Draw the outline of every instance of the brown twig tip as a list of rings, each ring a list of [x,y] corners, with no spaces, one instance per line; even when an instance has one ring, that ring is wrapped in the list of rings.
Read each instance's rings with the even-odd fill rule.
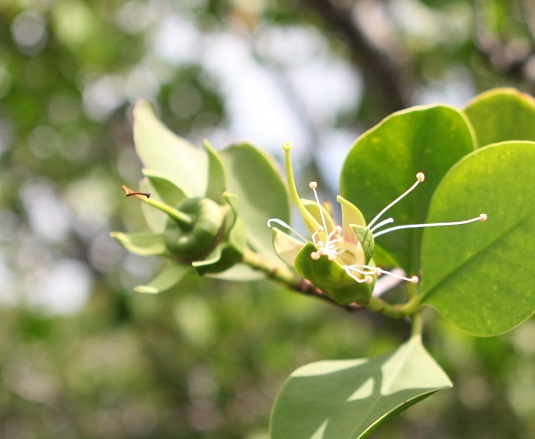
[[[133,191],[126,186],[127,185],[122,185],[122,189],[127,197],[134,196],[143,196],[147,198],[150,198],[150,193],[148,192],[139,192]]]

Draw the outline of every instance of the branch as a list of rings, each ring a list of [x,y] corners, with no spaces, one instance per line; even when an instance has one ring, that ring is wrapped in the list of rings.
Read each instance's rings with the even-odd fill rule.
[[[365,307],[374,312],[393,318],[404,318],[416,312],[417,308],[412,307],[407,307],[408,304],[402,305],[393,305],[379,298],[372,297],[365,303],[360,304],[354,303],[343,305],[337,303],[323,294],[323,292],[306,279],[301,278],[284,266],[278,265],[272,263],[262,256],[246,248],[244,253],[242,262],[252,268],[262,272],[271,279],[276,281],[296,292],[319,299],[353,312],[362,310]]]

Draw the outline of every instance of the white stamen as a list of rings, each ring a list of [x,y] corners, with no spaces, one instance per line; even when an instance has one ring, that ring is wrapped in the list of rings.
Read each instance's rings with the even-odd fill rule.
[[[344,266],[344,268],[349,275],[348,270],[356,271],[361,274],[372,275],[376,275],[385,274],[393,277],[399,279],[407,281],[413,283],[418,283],[418,276],[412,276],[411,278],[407,277],[388,271],[381,269],[381,268],[368,265],[356,265],[354,266]],[[366,272],[362,269],[370,270],[372,272]]]
[[[389,209],[397,203],[407,195],[413,190],[415,189],[418,184],[424,181],[425,177],[423,173],[419,172],[416,176],[417,180],[411,187],[392,202],[388,205],[376,215],[376,217],[368,224],[368,228],[371,229],[372,227],[379,218]]]
[[[387,224],[393,223],[394,221],[394,219],[393,218],[389,218],[382,221],[377,224],[372,228],[370,230],[373,234],[373,231]]]
[[[327,232],[327,228],[325,218],[323,213],[323,209],[319,201],[319,197],[318,197],[316,189],[317,187],[317,182],[311,181],[309,184],[309,186],[312,190],[314,194],[320,213],[320,214],[322,221],[323,229],[326,233]]]
[[[349,276],[359,283],[365,283],[369,284],[373,282],[373,278],[372,276],[376,274],[375,271],[371,272],[370,272],[357,268],[357,266],[343,266],[344,269]],[[364,278],[360,278],[351,272],[354,271],[364,276]]]
[[[274,223],[284,227],[292,232],[298,237],[305,243],[308,241],[304,236],[295,230],[290,226],[288,224],[281,220],[276,218],[272,218],[267,221],[267,226],[271,228],[272,228],[271,222],[272,223]]]
[[[467,220],[455,222],[444,222],[438,223],[420,224],[404,225],[398,226],[383,230],[373,235],[375,239],[376,238],[384,234],[397,230],[415,228],[435,227],[442,226],[451,226],[468,224],[474,222],[480,221],[484,221],[488,218],[486,214],[481,214],[480,216]]]

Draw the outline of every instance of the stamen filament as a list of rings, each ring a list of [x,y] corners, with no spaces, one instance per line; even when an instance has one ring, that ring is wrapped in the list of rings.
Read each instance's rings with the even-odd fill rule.
[[[486,214],[481,214],[480,216],[467,220],[455,222],[446,222],[423,224],[418,224],[404,225],[398,226],[383,230],[373,235],[375,239],[376,238],[387,233],[397,230],[415,228],[435,227],[442,226],[451,226],[468,224],[474,222],[480,221],[484,221],[488,218]]]
[[[267,226],[271,228],[273,228],[272,227],[271,223],[275,223],[284,227],[292,232],[298,237],[305,243],[309,241],[305,238],[305,237],[282,220],[276,218],[272,218],[267,221]]]
[[[316,187],[317,189],[317,183],[313,181],[309,183],[309,186],[312,190],[314,194],[319,210],[322,221],[323,227],[324,232],[328,232],[324,215],[322,206],[321,206],[318,195],[317,194]],[[329,238],[326,239],[329,240]]]
[[[423,173],[419,172],[416,176],[417,180],[411,187],[392,202],[379,212],[373,220],[368,224],[368,228],[371,229],[377,220],[389,209],[396,204],[413,190],[415,189],[418,184],[424,181],[425,177]]]
[[[372,228],[370,230],[373,234],[373,231],[387,224],[393,223],[394,221],[394,219],[393,218],[389,218],[382,221],[377,224]]]
[[[371,277],[377,273],[375,271],[369,272],[360,269],[355,266],[343,266],[343,267],[347,274],[359,283],[367,283],[369,284],[373,282],[373,277]],[[360,274],[364,276],[364,278],[360,278],[352,273],[352,271],[355,271]]]

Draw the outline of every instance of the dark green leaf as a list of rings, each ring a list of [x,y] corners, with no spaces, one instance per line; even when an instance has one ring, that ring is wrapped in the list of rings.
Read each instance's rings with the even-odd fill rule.
[[[341,177],[341,195],[357,206],[362,211],[368,222],[385,207],[410,187],[416,180],[417,172],[425,172],[426,180],[416,190],[386,213],[384,218],[392,216],[397,224],[422,223],[427,215],[428,205],[435,188],[451,166],[475,148],[471,130],[464,115],[455,109],[447,106],[438,105],[434,106],[416,107],[393,114],[360,137],[354,145],[344,164]],[[419,267],[419,250],[422,230],[414,229],[396,232],[380,237],[376,242],[394,257],[400,267],[410,274],[418,273]]]

